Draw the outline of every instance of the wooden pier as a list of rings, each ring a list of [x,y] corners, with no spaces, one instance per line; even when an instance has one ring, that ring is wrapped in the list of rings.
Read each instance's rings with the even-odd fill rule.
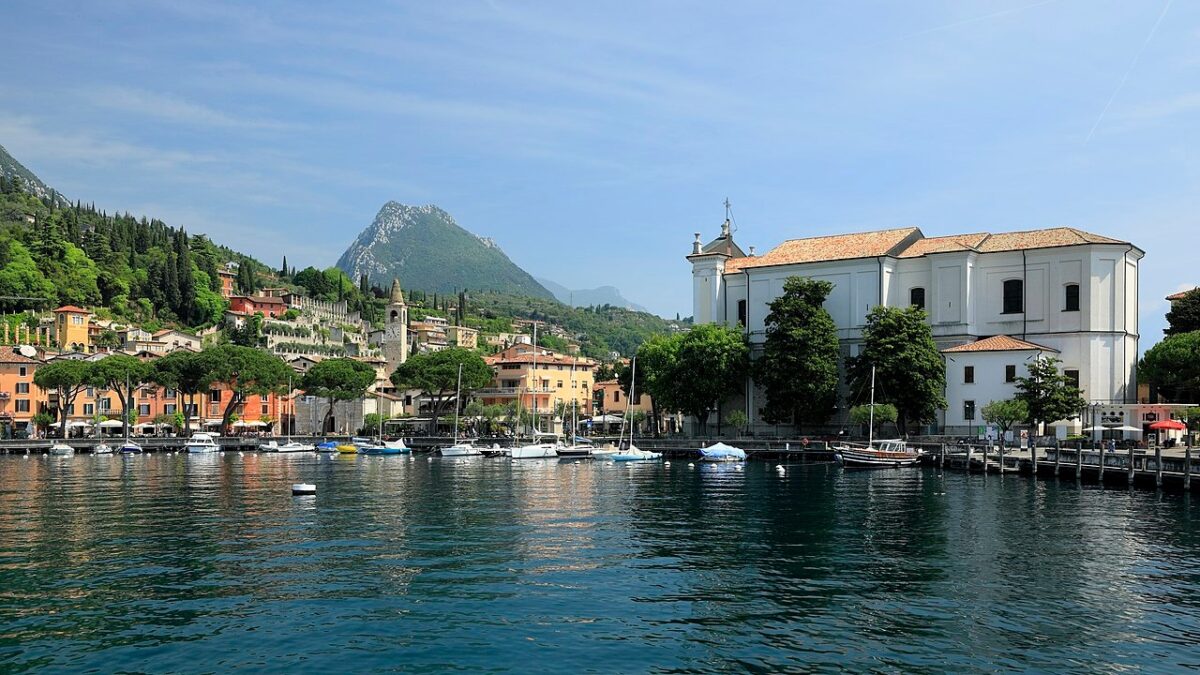
[[[1045,478],[1064,478],[1096,483],[1191,491],[1196,483],[1193,479],[1198,469],[1192,448],[1123,449],[1113,452],[1103,448],[1076,449],[1072,448],[1036,448],[1036,461],[1031,460],[1030,450],[1014,448],[941,446],[927,451],[925,462],[942,468],[973,473],[996,474],[1012,473]]]

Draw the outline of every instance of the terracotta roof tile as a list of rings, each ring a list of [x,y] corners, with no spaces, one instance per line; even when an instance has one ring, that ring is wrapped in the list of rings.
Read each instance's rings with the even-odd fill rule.
[[[1029,351],[1034,350],[1039,351],[1058,352],[1058,350],[1033,343],[1006,335],[997,335],[961,345],[941,350],[944,353],[988,352],[1005,351]]]
[[[727,272],[741,269],[776,265],[808,263],[873,257],[896,254],[899,247],[911,238],[921,236],[920,230],[914,227],[889,230],[814,237],[785,241],[765,254],[758,256],[732,259],[726,262],[725,268]]]
[[[776,265],[797,264],[888,256],[903,258],[914,258],[936,253],[959,251],[973,251],[988,253],[1091,244],[1129,244],[1127,242],[1066,227],[996,234],[982,233],[964,234],[925,238],[917,227],[788,240],[761,256],[734,258],[726,262],[724,270],[728,273],[744,269]]]
[[[35,359],[27,357],[17,352],[14,347],[8,346],[0,346],[0,363],[33,364],[41,363]]]
[[[1184,296],[1191,292],[1196,290],[1200,287],[1194,287],[1193,289],[1182,291],[1168,295],[1165,299],[1172,302],[1183,299]]]
[[[88,310],[72,305],[66,305],[53,310],[56,313],[64,312],[81,313],[88,313]]]

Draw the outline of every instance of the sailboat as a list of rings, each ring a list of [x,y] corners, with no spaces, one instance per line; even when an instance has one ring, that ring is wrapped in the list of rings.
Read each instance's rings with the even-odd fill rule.
[[[377,435],[373,438],[353,438],[352,443],[358,447],[358,451],[363,454],[382,455],[400,454],[410,452],[409,448],[401,440],[389,442],[383,440],[382,391],[377,387],[377,411],[378,421]]]
[[[917,450],[909,448],[903,439],[875,440],[873,436],[873,427],[875,396],[875,367],[872,365],[870,393],[870,409],[868,429],[868,441],[865,447],[844,443],[833,447],[835,461],[849,467],[861,467],[865,468],[914,466],[919,460],[920,454]]]
[[[122,454],[137,454],[143,452],[143,448],[130,440],[129,431],[130,426],[127,411],[123,426],[124,428],[124,439],[122,444],[119,449]],[[133,398],[128,375],[127,376],[127,387],[126,391],[129,399]],[[132,402],[127,400],[127,404],[122,408],[128,411],[128,403]]]
[[[289,377],[288,388],[288,400],[291,405],[291,414],[289,418],[289,423],[285,425],[285,442],[282,444],[278,444],[274,441],[269,442],[263,446],[264,450],[283,453],[312,452],[316,450],[315,446],[311,444],[306,444],[291,440],[290,433],[290,420],[294,420],[295,416],[294,400],[291,380]]]
[[[559,443],[556,435],[543,433],[535,429],[533,443],[525,445],[513,447],[511,451],[511,458],[515,460],[520,459],[533,459],[557,457]],[[533,397],[533,414],[535,427],[537,424],[537,393],[538,389],[537,358],[539,349],[537,339],[537,327],[536,322],[533,327],[533,362],[532,375],[534,382],[532,389]],[[518,391],[518,402],[521,396]]]
[[[629,426],[630,430],[628,447],[610,455],[614,461],[638,461],[655,460],[661,458],[661,453],[643,450],[636,447],[633,440],[635,430],[633,422],[630,418],[630,409],[636,390],[636,355],[631,361],[631,371],[630,392],[626,399],[625,419],[629,419]],[[624,419],[622,425],[622,443],[624,436]]]
[[[473,445],[470,441],[464,441],[460,443],[458,439],[459,417],[459,411],[461,403],[461,387],[462,365],[460,362],[458,369],[455,403],[454,420],[454,435],[453,442],[451,446],[439,449],[439,454],[444,457],[471,456],[477,456],[482,454],[480,450]]]

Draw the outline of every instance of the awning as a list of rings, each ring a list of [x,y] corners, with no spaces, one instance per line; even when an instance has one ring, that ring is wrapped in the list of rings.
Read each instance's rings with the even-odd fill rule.
[[[1149,425],[1149,428],[1153,430],[1170,430],[1183,431],[1187,429],[1187,425],[1177,420],[1169,419],[1155,422]]]
[[[118,420],[106,420],[99,422],[98,426],[101,428],[121,428],[123,425],[122,421]]]

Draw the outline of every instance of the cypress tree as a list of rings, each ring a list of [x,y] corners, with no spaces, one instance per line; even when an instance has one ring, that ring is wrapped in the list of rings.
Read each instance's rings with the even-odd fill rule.
[[[288,274],[288,265],[286,255],[284,255],[283,258],[281,270],[281,276],[285,278]]]

